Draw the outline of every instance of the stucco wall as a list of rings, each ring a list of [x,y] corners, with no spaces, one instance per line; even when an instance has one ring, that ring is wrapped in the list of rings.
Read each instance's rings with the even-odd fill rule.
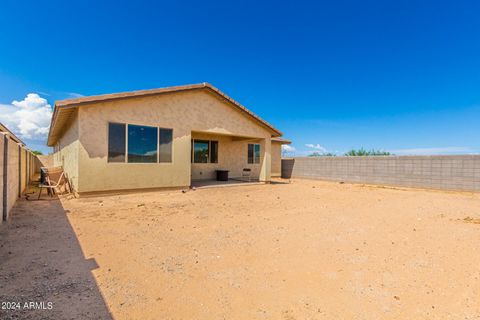
[[[271,176],[274,177],[279,177],[281,174],[281,148],[282,144],[279,142],[272,141],[271,145],[272,149],[271,156]]]
[[[54,155],[52,154],[48,154],[50,155],[41,155],[37,156],[37,157],[41,164],[41,166],[48,167],[54,167]]]
[[[79,131],[78,114],[75,114],[72,118],[61,138],[59,140],[55,149],[56,151],[53,155],[53,166],[62,166],[67,175],[74,190],[78,190],[79,182]]]
[[[480,156],[476,155],[459,156],[428,156],[350,157],[317,157],[282,159],[282,178],[297,177],[351,182],[386,185],[456,190],[480,191]]]
[[[164,187],[181,187],[190,185],[191,173],[191,144],[192,132],[247,137],[261,140],[262,162],[259,167],[259,178],[266,181],[270,180],[270,132],[264,127],[255,122],[212,93],[199,90],[117,100],[81,106],[78,112],[79,138],[79,148],[78,191],[83,192],[128,189]],[[173,128],[173,162],[148,164],[144,163],[107,163],[108,141],[108,122],[114,122]],[[242,144],[232,144],[233,152],[238,149],[238,154],[246,157]]]
[[[264,139],[260,141],[260,146],[262,157],[261,155],[260,167],[259,180],[261,181],[270,182],[271,178],[271,137],[270,135]]]

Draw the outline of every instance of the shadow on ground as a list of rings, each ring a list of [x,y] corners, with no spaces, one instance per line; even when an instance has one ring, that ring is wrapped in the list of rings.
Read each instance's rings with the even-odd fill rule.
[[[282,185],[286,184],[290,184],[292,182],[287,181],[273,180],[269,183],[275,185],[279,184]]]
[[[0,225],[0,304],[0,319],[113,319],[91,272],[98,267],[94,259],[85,259],[76,235],[67,219],[66,212],[57,198],[37,201],[18,200],[11,213],[11,220]],[[5,310],[5,308],[20,307],[20,310]]]

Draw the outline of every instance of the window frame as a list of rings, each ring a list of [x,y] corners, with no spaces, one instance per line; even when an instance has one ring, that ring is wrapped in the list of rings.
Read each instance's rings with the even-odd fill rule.
[[[197,164],[209,164],[210,162],[210,140],[202,139],[191,139],[193,140],[192,147],[192,151],[191,149],[192,155],[192,163]],[[198,140],[199,143],[203,142],[201,143],[207,142],[208,146],[207,153],[207,161],[205,162],[195,162],[195,144]]]
[[[108,121],[107,126],[107,163],[112,164],[120,164],[125,163],[127,162],[128,140],[128,133],[127,135],[128,128],[127,130],[128,124],[126,123],[116,122],[112,121]],[[125,129],[125,145],[124,160],[123,162],[117,161],[109,161],[110,143],[110,124],[113,124],[124,125]]]
[[[107,163],[115,165],[116,164],[127,164],[152,165],[156,164],[161,165],[172,165],[174,162],[174,129],[166,127],[143,124],[128,122],[107,121],[107,127],[106,125],[107,135],[107,142],[106,146],[107,150]],[[128,141],[129,143],[128,135],[129,131],[127,130],[129,125],[152,127],[157,128],[157,157],[156,162],[128,162]],[[109,123],[117,124],[121,124],[125,125],[125,158],[124,162],[112,162],[108,161],[109,141]],[[171,130],[172,134],[171,149],[171,162],[160,162],[160,129],[167,130]]]
[[[158,153],[157,151],[158,156],[157,163],[160,164],[172,164],[174,160],[174,132],[173,128],[158,127],[158,137],[157,141],[158,147]],[[168,162],[160,162],[160,131],[163,130],[170,130],[171,132],[171,160]]]
[[[192,138],[191,141],[191,163],[194,164],[218,164],[219,162],[219,144],[220,144],[218,140],[202,139],[198,139]],[[195,162],[195,153],[194,155],[195,143],[196,141],[203,142],[208,142],[208,161],[206,162]],[[217,146],[216,153],[217,151],[216,158],[216,162],[211,162],[211,160],[212,142],[216,142]]]
[[[156,161],[154,162],[134,162],[128,161],[129,155],[128,150],[129,140],[126,141],[126,146],[127,150],[126,157],[126,163],[139,164],[150,164],[159,163],[159,128],[158,126],[144,125],[134,124],[128,123],[130,124],[127,124],[126,132],[127,138],[128,140],[129,134],[129,126],[144,127],[155,128],[157,132],[156,137]]]
[[[247,146],[247,164],[251,164],[253,165],[260,164],[261,162],[261,147],[260,143],[248,143]],[[249,158],[248,153],[250,145],[254,146],[253,147],[253,149],[252,162],[249,162]],[[256,157],[255,156],[255,151],[257,145],[258,147],[258,162],[255,161]]]
[[[219,158],[218,160],[219,141],[217,140],[209,140],[209,163],[215,164],[219,164],[218,163]],[[215,152],[216,150],[215,159],[217,161],[213,162],[212,161],[212,155],[213,147],[212,149],[213,141],[216,145],[216,147]]]

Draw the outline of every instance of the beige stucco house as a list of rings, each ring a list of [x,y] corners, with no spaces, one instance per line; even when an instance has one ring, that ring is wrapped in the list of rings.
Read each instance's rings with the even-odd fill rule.
[[[268,183],[272,176],[280,175],[281,145],[290,142],[280,138],[283,133],[208,83],[78,98],[56,102],[47,144],[54,148],[54,166],[63,166],[77,192],[87,192],[191,186],[192,181],[214,179],[216,170],[229,170],[230,178],[240,178],[245,168],[251,169],[251,177]]]

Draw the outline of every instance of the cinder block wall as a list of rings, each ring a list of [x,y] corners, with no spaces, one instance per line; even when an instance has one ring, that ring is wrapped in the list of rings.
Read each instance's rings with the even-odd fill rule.
[[[19,177],[19,153],[18,144],[11,140],[8,140],[8,152],[7,183],[7,210],[9,213],[11,209],[19,196],[19,186],[20,182]]]
[[[0,224],[2,223],[3,219],[4,194],[4,150],[4,135],[0,133]]]
[[[27,152],[24,148],[20,148],[20,167],[19,171],[20,181],[20,189],[23,193],[24,192],[27,186]]]
[[[24,146],[11,139],[8,134],[0,133],[0,223],[8,219],[8,216],[17,199],[25,192],[34,175],[34,172],[39,170],[38,159]],[[5,148],[7,148],[7,158],[4,157]],[[5,135],[8,138],[5,140]]]
[[[460,155],[458,156],[385,156],[363,157],[303,157],[287,159],[282,159],[282,177],[287,178],[293,177],[362,183],[373,184],[425,188],[470,191],[480,191],[480,155]]]

